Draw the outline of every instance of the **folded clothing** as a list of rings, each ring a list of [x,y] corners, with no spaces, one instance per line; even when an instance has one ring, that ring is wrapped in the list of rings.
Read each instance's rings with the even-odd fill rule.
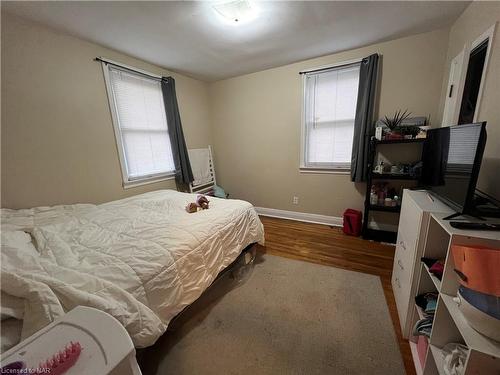
[[[425,336],[429,338],[431,333],[433,322],[433,317],[427,317],[418,321],[417,321],[413,329],[413,336]]]
[[[441,281],[442,277],[444,270],[444,266],[445,260],[441,259],[435,259],[422,257],[421,260],[429,269],[429,272],[435,276]]]
[[[429,300],[425,309],[424,310],[425,313],[429,315],[434,315],[436,308],[437,304],[437,300]]]
[[[420,307],[423,311],[426,316],[426,317],[433,316],[435,312],[437,303],[438,293],[436,292],[429,292],[417,296],[415,297],[415,301],[416,305]]]
[[[435,276],[440,280],[442,279],[442,277],[444,270],[444,264],[442,261],[438,261],[432,265],[429,269],[429,272],[433,274]]]

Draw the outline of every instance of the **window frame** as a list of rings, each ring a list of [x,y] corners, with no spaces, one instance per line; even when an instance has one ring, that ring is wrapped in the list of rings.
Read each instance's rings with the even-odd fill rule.
[[[111,114],[116,145],[120,164],[122,179],[122,185],[125,189],[158,182],[174,179],[175,177],[175,171],[158,173],[136,177],[129,177],[127,169],[127,165],[122,137],[122,132],[120,127],[114,92],[112,88],[110,76],[110,66],[113,66],[117,69],[122,69],[128,73],[152,79],[156,78],[161,79],[160,77],[150,73],[105,59],[101,59],[101,66],[102,66],[108,101]]]
[[[362,58],[359,58],[334,64],[305,70],[300,72],[302,81],[301,112],[301,121],[300,156],[299,171],[302,173],[336,174],[350,174],[351,166],[339,165],[339,163],[322,163],[306,164],[306,158],[308,135],[306,128],[306,81],[307,73],[311,73],[315,71],[325,71],[334,70],[346,66],[358,64],[362,63]]]

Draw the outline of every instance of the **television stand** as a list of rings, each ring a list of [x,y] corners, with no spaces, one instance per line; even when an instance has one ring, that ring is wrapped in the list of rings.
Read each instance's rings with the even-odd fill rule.
[[[441,219],[444,220],[450,220],[454,218],[462,216],[467,215],[479,220],[485,221],[486,219],[482,217],[476,215],[470,214],[457,213],[459,212],[452,214]]]

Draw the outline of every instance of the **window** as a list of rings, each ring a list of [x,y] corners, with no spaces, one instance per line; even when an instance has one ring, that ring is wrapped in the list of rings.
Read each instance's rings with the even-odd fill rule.
[[[324,70],[308,72],[303,74],[304,85],[301,168],[318,169],[346,170],[350,169],[354,127],[354,121],[357,101],[360,63],[355,63]]]
[[[474,164],[477,148],[481,135],[481,127],[473,127],[471,130],[470,126],[464,125],[464,126],[449,128],[449,139],[447,163],[447,172],[452,173],[467,174],[468,179]]]
[[[108,93],[113,120],[116,140],[121,164],[124,186],[136,184],[140,182],[155,181],[172,176],[175,171],[161,87],[159,79],[150,78],[139,73],[131,72],[109,64],[103,64]]]

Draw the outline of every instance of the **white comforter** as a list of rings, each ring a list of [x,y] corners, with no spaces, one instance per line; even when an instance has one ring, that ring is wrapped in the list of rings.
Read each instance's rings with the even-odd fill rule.
[[[252,243],[264,241],[263,227],[252,205],[244,201],[210,198],[210,209],[190,214],[185,211],[186,204],[195,200],[196,196],[165,189],[99,205],[78,205],[37,208],[26,210],[2,210],[2,237],[7,236],[2,242],[1,287],[2,293],[24,300],[24,311],[16,313],[23,319],[22,338],[27,337],[77,305],[91,306],[109,313],[119,320],[128,331],[137,347],[151,346],[165,330],[170,320],[185,307],[197,299],[223,269],[236,259],[243,248]],[[31,232],[36,251],[31,243],[17,246],[7,235],[14,235],[17,229]]]

